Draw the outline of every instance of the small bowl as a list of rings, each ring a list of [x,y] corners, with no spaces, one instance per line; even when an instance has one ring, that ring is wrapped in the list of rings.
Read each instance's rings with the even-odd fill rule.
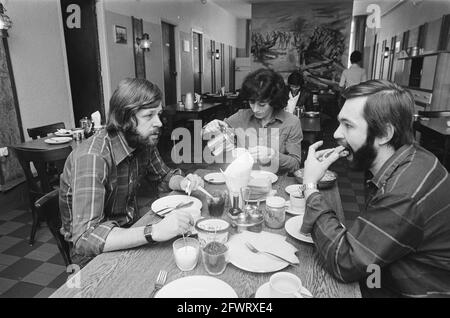
[[[319,181],[318,185],[317,185],[319,189],[325,189],[329,188],[333,186],[337,179],[337,175],[334,171],[327,170],[325,176]],[[304,170],[303,168],[294,172],[294,175],[297,181],[301,184],[303,184],[303,176]]]
[[[229,222],[223,219],[217,218],[213,218],[207,217],[209,218],[202,218],[198,220],[195,225],[195,229],[198,233],[198,239],[202,247],[206,246],[209,243],[214,241],[219,242],[225,244],[228,240],[228,234],[230,226]]]

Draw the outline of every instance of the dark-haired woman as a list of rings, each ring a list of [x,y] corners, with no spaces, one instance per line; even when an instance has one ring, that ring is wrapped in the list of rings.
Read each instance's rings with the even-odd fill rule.
[[[224,127],[235,128],[238,146],[247,148],[257,161],[261,169],[277,172],[292,172],[300,168],[301,158],[301,142],[303,137],[300,120],[294,115],[284,111],[287,103],[288,89],[281,75],[270,69],[260,69],[246,76],[239,95],[250,103],[250,109],[242,109],[223,121],[214,120],[205,126],[204,134],[216,134]]]

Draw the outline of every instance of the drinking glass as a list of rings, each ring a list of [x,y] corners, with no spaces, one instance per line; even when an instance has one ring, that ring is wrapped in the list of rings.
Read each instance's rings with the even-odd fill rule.
[[[208,208],[210,216],[219,217],[223,214],[226,201],[228,196],[226,191],[222,191],[216,190],[211,192],[211,194],[214,198],[207,197],[207,200]]]

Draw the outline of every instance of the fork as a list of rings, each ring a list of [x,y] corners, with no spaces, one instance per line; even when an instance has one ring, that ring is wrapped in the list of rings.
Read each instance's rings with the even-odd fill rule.
[[[154,288],[150,296],[150,298],[154,297],[155,293],[163,287],[165,283],[167,278],[168,272],[164,270],[160,270],[157,277],[154,287]]]
[[[291,265],[296,265],[296,264],[278,255],[271,253],[272,252],[262,251],[258,250],[258,249],[248,242],[245,243],[245,244],[250,251],[254,253],[264,253],[270,255],[279,259],[290,264]]]

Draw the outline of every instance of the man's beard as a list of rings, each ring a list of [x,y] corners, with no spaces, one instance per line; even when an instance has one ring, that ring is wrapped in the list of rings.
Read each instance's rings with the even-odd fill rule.
[[[142,149],[151,146],[155,146],[160,138],[154,138],[155,134],[155,133],[159,135],[160,131],[159,129],[154,131],[152,134],[147,137],[144,137],[139,134],[136,130],[136,128],[131,128],[131,129],[124,132],[124,135],[127,142],[130,147],[137,149]]]
[[[359,171],[364,171],[369,170],[372,166],[374,161],[377,156],[377,151],[374,146],[374,137],[369,134],[366,139],[365,143],[355,152],[352,147],[347,143],[345,141],[345,144],[341,143],[340,144],[345,147],[351,153],[348,155],[353,157],[349,162],[349,166],[353,169]]]

